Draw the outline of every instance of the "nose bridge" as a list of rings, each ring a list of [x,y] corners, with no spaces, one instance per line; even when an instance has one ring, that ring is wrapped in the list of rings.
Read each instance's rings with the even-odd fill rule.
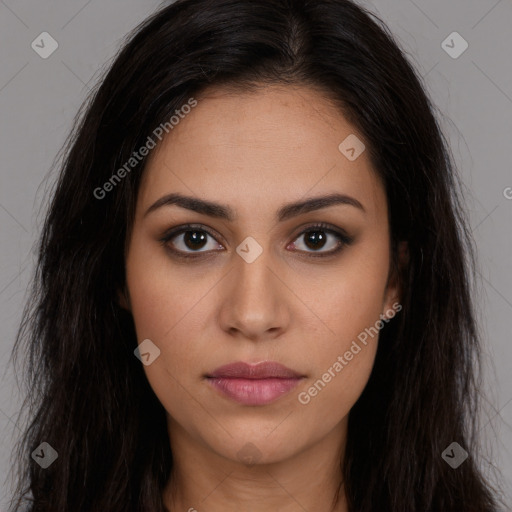
[[[268,242],[263,242],[261,237],[259,237],[259,243],[255,238],[248,236],[237,246],[233,261],[235,267],[233,272],[237,281],[236,290],[243,295],[248,294],[265,294],[265,290],[270,293],[269,287],[271,287],[273,275],[270,268],[274,267],[276,263]]]
[[[271,332],[275,333],[285,328],[288,321],[286,299],[283,295],[282,285],[275,275],[275,262],[270,250],[261,248],[260,253],[254,258],[257,247],[249,240],[241,243],[238,247],[233,263],[234,267],[230,273],[230,283],[229,290],[222,307],[221,317],[224,329],[231,331],[240,331],[246,336],[252,339],[267,335]],[[246,256],[252,253],[251,257]]]
[[[271,282],[273,275],[270,269],[272,264],[270,255],[268,250],[263,253],[254,261],[249,263],[241,258],[236,262],[234,272],[236,275],[238,284],[237,289],[243,294],[264,294],[271,293],[270,287],[273,286]]]

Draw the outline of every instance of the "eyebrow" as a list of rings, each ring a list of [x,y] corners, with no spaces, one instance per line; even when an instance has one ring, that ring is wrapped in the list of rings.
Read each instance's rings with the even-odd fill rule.
[[[164,206],[175,205],[204,215],[229,221],[234,221],[236,216],[232,208],[222,204],[176,193],[172,193],[162,197],[149,207],[145,213],[144,217],[158,209]],[[277,220],[281,222],[303,214],[336,205],[350,205],[366,213],[366,211],[362,204],[356,199],[345,194],[333,193],[286,204],[279,208],[276,214]]]

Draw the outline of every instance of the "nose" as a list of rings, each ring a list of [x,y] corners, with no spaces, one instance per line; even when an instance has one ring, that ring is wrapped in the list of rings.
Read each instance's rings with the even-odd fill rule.
[[[283,277],[279,276],[276,263],[268,252],[264,250],[262,254],[250,264],[238,255],[234,255],[233,268],[226,277],[226,281],[223,287],[219,316],[221,328],[230,335],[249,339],[253,341],[276,338],[285,332],[288,328],[290,320],[289,297],[290,292],[283,283]]]

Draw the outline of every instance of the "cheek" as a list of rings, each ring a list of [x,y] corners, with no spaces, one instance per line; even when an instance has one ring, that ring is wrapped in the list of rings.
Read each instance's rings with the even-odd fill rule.
[[[334,424],[348,413],[361,394],[371,374],[377,349],[381,313],[388,272],[387,246],[384,239],[382,244],[369,247],[364,251],[352,253],[332,275],[322,293],[318,295],[316,303],[322,319],[331,331],[329,336],[321,339],[314,360],[315,373],[304,388],[298,398],[300,402],[307,410],[310,406],[313,415],[330,424]]]
[[[314,431],[329,432],[349,416],[350,411],[359,398],[365,387],[370,376],[375,355],[375,345],[365,347],[345,365],[339,363],[343,369],[339,370],[340,366],[335,365],[336,357],[332,357],[331,363],[309,383],[308,387],[301,391],[297,398],[302,428],[306,431]]]
[[[150,244],[144,243],[134,235],[127,260],[126,267],[127,286],[129,291],[131,311],[135,326],[137,340],[139,344],[144,340],[149,339],[160,351],[158,357],[149,365],[142,366],[149,382],[159,399],[163,398],[163,390],[173,388],[177,381],[172,377],[176,375],[176,368],[180,365],[186,365],[186,347],[179,343],[171,343],[180,327],[180,321],[190,308],[185,299],[174,291],[180,289],[173,275],[166,271],[165,263],[154,247],[150,248]],[[178,352],[183,346],[183,353]]]
[[[130,297],[131,309],[135,325],[138,344],[147,339],[151,340],[160,351],[158,356],[151,364],[142,366],[146,377],[157,398],[167,412],[173,416],[182,417],[184,411],[193,416],[194,410],[190,403],[190,395],[185,391],[190,388],[189,376],[198,373],[194,363],[200,355],[194,352],[199,348],[188,342],[194,335],[194,325],[190,321],[191,317],[190,313],[198,299],[189,291],[183,296],[176,292],[183,286],[179,279],[167,272],[162,272],[161,268],[150,258],[143,258],[143,251],[134,250],[131,254],[127,267],[127,280]]]
[[[131,310],[134,320],[139,341],[145,338],[155,339],[163,343],[174,334],[175,329],[183,320],[190,321],[189,314],[197,308],[205,289],[209,289],[214,284],[213,275],[210,283],[207,278],[199,279],[200,274],[196,275],[190,270],[183,270],[176,266],[171,266],[169,258],[164,249],[153,242],[149,242],[140,235],[136,234],[133,238],[126,264],[126,276],[130,299]]]
[[[346,346],[350,345],[350,341],[356,339],[359,334],[375,324],[380,318],[383,308],[388,272],[389,260],[384,246],[383,250],[354,252],[337,271],[333,272],[322,292],[317,298],[318,307],[326,323],[331,329],[331,339],[337,340],[338,348],[342,349]]]
[[[304,387],[298,392],[298,401],[304,409],[305,416],[323,424],[325,428],[333,427],[348,414],[366,386],[372,370],[378,345],[378,331],[374,329],[381,311],[381,301],[374,298],[378,295],[373,290],[373,298],[341,289],[335,294],[331,295],[330,308],[326,322],[334,333],[320,341],[318,349],[311,354],[312,367],[316,370]]]

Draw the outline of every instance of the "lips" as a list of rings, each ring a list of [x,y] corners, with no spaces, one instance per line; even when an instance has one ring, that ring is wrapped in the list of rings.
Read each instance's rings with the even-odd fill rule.
[[[224,396],[244,405],[264,405],[275,401],[295,388],[304,376],[276,362],[263,362],[255,365],[242,362],[236,362],[218,368],[206,376],[208,382]]]
[[[295,378],[301,378],[300,374],[276,362],[264,362],[256,364],[250,364],[242,362],[237,362],[222,366],[213,371],[208,377],[221,378],[221,377],[228,378],[255,379],[278,378],[286,379]]]

